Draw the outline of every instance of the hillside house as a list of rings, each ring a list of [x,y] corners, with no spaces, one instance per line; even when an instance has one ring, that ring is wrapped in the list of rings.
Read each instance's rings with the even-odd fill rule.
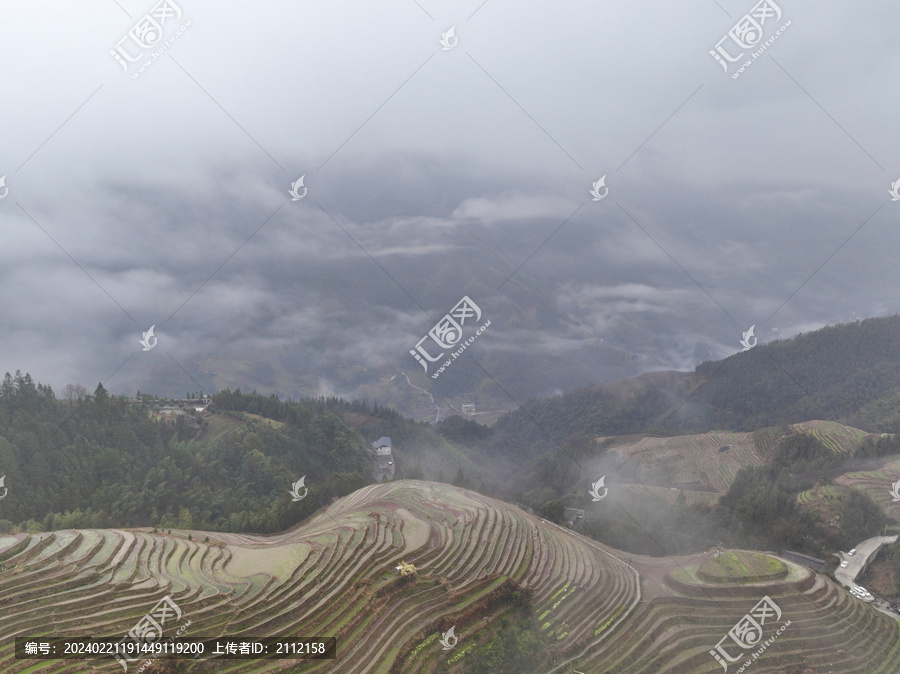
[[[566,507],[564,510],[564,515],[563,519],[569,527],[573,528],[576,522],[584,517],[585,511],[582,509],[578,509]]]
[[[393,461],[391,441],[389,437],[384,436],[372,444],[373,451],[375,456],[376,464],[379,470],[389,470],[393,465]]]
[[[384,436],[371,444],[370,452],[374,463],[374,476],[376,480],[380,480],[386,476],[390,479],[394,479],[395,466],[393,460],[391,438]]]

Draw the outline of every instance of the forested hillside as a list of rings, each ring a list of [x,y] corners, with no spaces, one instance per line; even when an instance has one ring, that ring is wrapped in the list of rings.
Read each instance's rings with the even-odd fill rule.
[[[859,322],[826,327],[811,333],[761,346],[718,362],[702,363],[687,385],[698,390],[695,399],[709,410],[707,422],[722,427],[739,427],[743,430],[810,419],[828,419],[859,427],[871,432],[897,432],[900,428],[900,408],[895,404],[883,407],[884,400],[897,400],[900,393],[900,316],[870,318]]]
[[[603,436],[637,433],[678,434],[722,430],[749,431],[759,428],[816,419],[834,420],[872,432],[900,432],[900,315],[826,327],[794,338],[760,345],[720,361],[701,363],[693,373],[653,373],[627,380],[583,388],[549,399],[531,400],[497,422],[498,439],[513,440],[519,449],[532,457],[543,452],[551,445],[571,435]]]
[[[226,409],[206,418],[199,428],[189,426],[180,415],[174,423],[155,418],[139,405],[129,405],[124,396],[110,396],[101,384],[93,393],[70,401],[57,400],[50,387],[34,383],[29,374],[7,375],[0,389],[0,472],[10,493],[0,502],[0,532],[23,522],[29,530],[111,526],[154,526],[236,531],[276,532],[302,520],[335,496],[348,494],[371,481],[361,436],[335,415],[300,403],[246,396],[253,405],[261,400],[272,407],[260,411],[283,419],[275,423],[253,421]],[[305,474],[309,494],[303,501],[291,502],[289,485]],[[225,406],[245,407],[243,395],[229,393],[221,394]]]

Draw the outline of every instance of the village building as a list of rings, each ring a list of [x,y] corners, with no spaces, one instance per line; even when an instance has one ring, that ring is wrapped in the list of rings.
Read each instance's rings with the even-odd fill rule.
[[[585,511],[582,509],[578,509],[566,507],[564,510],[564,516],[563,518],[565,522],[569,527],[574,528],[576,522],[579,520],[584,518]]]
[[[376,458],[376,463],[381,470],[385,470],[389,467],[393,465],[393,459],[391,441],[389,437],[384,436],[371,444]]]
[[[376,480],[381,480],[385,475],[389,479],[393,479],[395,471],[395,467],[393,459],[391,437],[383,436],[371,444],[371,453],[374,464],[374,471]]]

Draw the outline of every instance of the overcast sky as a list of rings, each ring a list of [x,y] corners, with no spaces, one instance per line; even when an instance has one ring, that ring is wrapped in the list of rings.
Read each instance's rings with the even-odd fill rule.
[[[900,205],[888,192],[900,176],[900,7],[894,2],[780,2],[763,6],[742,0],[591,2],[396,0],[230,2],[187,0],[161,5],[141,0],[46,1],[3,0],[0,45],[3,70],[0,112],[0,246],[0,371],[22,370],[55,387],[104,381],[113,392],[179,394],[199,387],[256,386],[285,367],[306,377],[304,385],[276,392],[359,394],[340,370],[352,367],[382,377],[419,368],[408,352],[463,295],[469,294],[493,325],[470,348],[473,356],[548,354],[561,358],[601,343],[636,356],[639,369],[685,369],[741,350],[740,337],[752,324],[761,343],[843,321],[899,312]],[[751,48],[742,50],[728,34],[750,12],[761,22],[762,38],[738,31]],[[725,71],[710,53],[718,45],[730,56],[746,53]],[[153,324],[159,348],[143,351],[139,339]],[[307,194],[294,202],[288,190],[302,175]],[[537,316],[549,306],[558,312],[558,323]],[[588,190],[606,175],[599,202]],[[159,43],[147,13],[162,19]],[[742,73],[737,67],[772,40]],[[602,363],[584,375],[604,380]]]

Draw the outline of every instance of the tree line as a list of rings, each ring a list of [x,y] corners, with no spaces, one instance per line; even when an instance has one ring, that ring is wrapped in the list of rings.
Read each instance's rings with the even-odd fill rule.
[[[283,402],[266,397],[228,392],[216,395],[219,412],[193,428],[179,415],[174,423],[150,414],[140,406],[129,405],[126,396],[111,396],[100,383],[92,394],[81,393],[68,401],[57,401],[51,387],[35,383],[28,373],[7,374],[0,386],[0,475],[4,475],[8,494],[0,503],[0,531],[36,531],[62,528],[155,526],[235,531],[278,532],[306,518],[318,508],[371,482],[369,464],[362,437],[339,417],[298,402]],[[228,409],[255,409],[282,421],[282,427],[250,422]],[[289,486],[305,474],[309,493],[302,501],[292,501]]]

